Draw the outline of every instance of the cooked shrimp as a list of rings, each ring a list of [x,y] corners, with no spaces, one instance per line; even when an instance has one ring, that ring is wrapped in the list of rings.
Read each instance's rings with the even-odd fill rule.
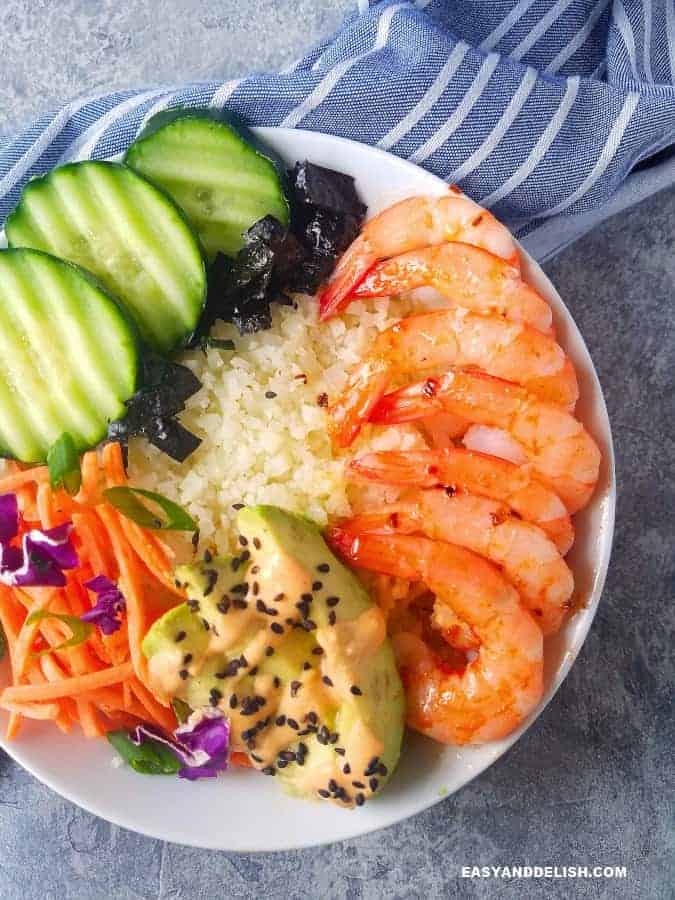
[[[373,265],[379,261],[422,247],[456,241],[481,247],[506,260],[517,269],[519,265],[519,258],[514,240],[508,230],[489,213],[452,186],[448,194],[439,197],[419,196],[408,198],[386,209],[365,224],[360,234],[342,256],[320,298],[321,319],[326,319],[342,310],[347,303],[349,295]]]
[[[399,500],[374,512],[352,518],[342,527],[357,533],[400,534],[418,533],[430,538],[464,547],[502,567],[505,576],[518,590],[525,606],[532,612],[546,636],[558,630],[568,610],[574,586],[572,573],[555,546],[541,529],[512,515],[508,507],[498,501],[461,492],[449,494],[443,489],[409,491]]]
[[[394,645],[407,697],[407,719],[410,726],[434,739],[451,744],[482,743],[504,737],[520,725],[541,699],[543,687],[543,641],[541,629],[520,602],[517,592],[494,566],[466,549],[416,536],[361,534],[354,538],[350,532],[334,528],[328,533],[332,544],[352,565],[426,583],[436,596],[431,623],[451,643],[457,618],[471,627],[479,645],[474,657],[460,673],[449,668],[422,638],[411,634],[394,635]]]
[[[353,460],[347,469],[347,475],[366,480],[420,488],[451,487],[505,503],[524,520],[540,527],[556,545],[561,554],[565,555],[573,544],[574,532],[570,516],[557,494],[536,480],[529,466],[519,466],[505,460],[460,448],[448,447],[441,450],[389,451],[370,453]]]
[[[520,277],[519,269],[495,255],[477,247],[462,243],[448,243],[409,251],[375,265],[350,295],[349,300],[403,294],[428,286],[432,287],[444,298],[446,306],[459,306],[485,314],[498,315],[514,321],[524,322],[546,333],[552,333],[552,312],[547,302]]]
[[[521,445],[537,478],[554,490],[572,514],[587,504],[595,488],[599,474],[600,452],[595,442],[580,422],[564,409],[541,401],[522,387],[484,374],[456,371],[451,371],[438,378],[430,378],[386,395],[371,412],[371,422],[389,424],[426,417],[434,410],[451,412],[476,423],[504,429]]]
[[[574,368],[562,349],[554,340],[528,325],[456,310],[440,310],[409,317],[398,322],[378,335],[368,355],[352,372],[348,385],[333,407],[332,412],[336,441],[340,447],[351,443],[372,409],[394,378],[432,369],[445,369],[448,365],[476,367],[492,375],[510,380],[526,387],[534,396],[572,409],[578,396],[578,386]]]

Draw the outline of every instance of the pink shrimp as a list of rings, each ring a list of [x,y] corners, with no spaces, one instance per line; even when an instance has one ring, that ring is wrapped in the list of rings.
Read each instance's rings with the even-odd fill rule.
[[[366,358],[353,370],[348,384],[332,410],[335,437],[339,447],[350,444],[373,408],[394,378],[432,369],[445,369],[448,365],[475,367],[495,376],[526,386],[531,393],[543,400],[573,408],[578,396],[578,385],[573,365],[556,341],[524,323],[509,322],[503,319],[448,309],[412,316],[402,320],[379,334]]]
[[[430,643],[409,632],[394,634],[393,641],[407,697],[407,721],[411,727],[439,741],[452,744],[481,743],[502,738],[518,727],[540,701],[543,689],[543,641],[541,629],[520,602],[517,592],[493,565],[466,549],[423,537],[400,535],[357,534],[337,527],[329,530],[329,541],[347,561],[358,567],[425,583],[435,595],[431,624],[451,644],[459,621],[469,627],[475,636],[477,648],[462,672],[451,669]]]
[[[580,422],[564,409],[541,401],[522,387],[484,374],[452,370],[439,378],[430,378],[386,395],[372,410],[370,419],[373,423],[390,424],[422,418],[437,410],[456,414],[472,422],[505,430],[521,445],[537,478],[554,490],[572,514],[587,504],[595,488],[599,474],[600,452],[595,442]]]
[[[372,266],[379,261],[422,247],[456,241],[481,247],[506,260],[517,269],[519,261],[516,245],[509,231],[488,212],[464,195],[455,187],[450,187],[448,194],[439,197],[417,196],[406,199],[386,209],[368,222],[341,258],[320,298],[321,319],[326,319],[340,312],[348,302],[349,295],[360,282]]]
[[[448,447],[441,450],[383,451],[366,454],[352,461],[347,469],[348,476],[365,480],[420,488],[451,487],[505,503],[524,520],[540,527],[555,544],[563,556],[569,551],[574,539],[574,532],[570,516],[557,494],[536,480],[529,466],[520,466],[499,458],[461,448]]]
[[[478,247],[456,242],[413,250],[376,264],[349,296],[348,300],[404,294],[423,287],[433,287],[443,298],[447,306],[459,306],[485,314],[498,315],[514,321],[524,322],[549,335],[552,331],[552,312],[547,302],[521,278],[519,270],[501,258]]]
[[[535,617],[545,635],[557,632],[569,608],[574,585],[572,573],[555,546],[541,529],[512,515],[508,507],[497,501],[461,492],[449,494],[443,489],[409,491],[396,502],[373,512],[352,518],[343,527],[359,533],[398,534],[421,534],[429,538],[465,547],[501,567],[505,576],[517,589],[525,606]]]

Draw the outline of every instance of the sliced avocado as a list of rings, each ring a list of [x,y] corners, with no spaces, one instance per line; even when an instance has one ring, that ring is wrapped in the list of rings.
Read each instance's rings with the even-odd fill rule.
[[[154,624],[143,642],[153,686],[167,698],[179,698],[194,708],[218,704],[231,719],[235,748],[248,750],[252,762],[265,773],[277,775],[289,791],[302,795],[334,800],[345,805],[359,804],[383,787],[398,762],[404,722],[404,694],[382,616],[359,581],[329,550],[316,525],[307,519],[268,505],[242,509],[238,518],[242,548],[241,557],[212,559],[177,569],[176,576],[186,587],[188,602],[172,610]]]

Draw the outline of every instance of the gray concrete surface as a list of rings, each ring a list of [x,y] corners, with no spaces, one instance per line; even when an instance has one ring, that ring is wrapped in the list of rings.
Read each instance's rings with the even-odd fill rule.
[[[545,267],[565,297],[589,345],[605,390],[616,441],[620,490],[616,543],[606,591],[592,632],[568,680],[535,726],[500,762],[462,792],[412,820],[370,837],[315,850],[260,856],[209,853],[163,844],[108,825],[62,800],[0,754],[0,900],[146,900],[214,900],[218,898],[400,898],[509,897],[540,898],[671,897],[675,882],[673,834],[673,530],[675,441],[673,431],[675,232],[675,190],[671,190],[610,221]],[[172,0],[5,0],[0,11],[0,130],[7,133],[49,105],[89,88],[228,76],[247,69],[284,65],[338,21],[351,2],[213,0],[207,3]],[[626,881],[466,881],[459,877],[462,865],[519,864],[626,864]]]

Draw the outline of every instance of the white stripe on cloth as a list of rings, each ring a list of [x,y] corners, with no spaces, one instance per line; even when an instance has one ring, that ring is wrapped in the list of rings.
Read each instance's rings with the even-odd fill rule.
[[[550,146],[562,127],[573,105],[579,91],[580,79],[577,75],[568,79],[565,93],[556,111],[524,162],[501,187],[497,189],[490,194],[481,198],[478,202],[487,207],[492,206],[509,194],[523,182],[533,171],[547,152]]]
[[[654,79],[651,61],[652,18],[652,9],[651,0],[643,0],[643,69],[647,80],[653,83]],[[666,6],[672,5],[673,0],[665,0]]]
[[[537,0],[521,0],[492,32],[486,37],[480,45],[480,49],[487,52],[493,48],[511,29]]]
[[[582,47],[592,32],[599,19],[611,1],[612,0],[600,0],[596,4],[583,26],[564,48],[562,48],[553,60],[545,67],[544,72],[551,74],[557,73],[562,66]]]
[[[542,213],[541,217],[548,217],[558,214],[569,207],[587,193],[604,173],[616,153],[629,122],[639,102],[640,96],[636,91],[628,95],[614,123],[603,148],[592,170],[579,186],[569,197]]]
[[[473,82],[453,113],[446,121],[443,126],[409,157],[411,162],[420,163],[427,159],[437,151],[462,123],[482,94],[501,57],[496,53],[491,53],[485,59]]]
[[[235,79],[231,79],[223,83],[214,93],[209,104],[210,107],[220,109],[225,105],[227,101],[242,82],[244,78],[237,78]]]
[[[575,0],[558,0],[521,42],[508,55],[515,60],[520,60],[548,30],[552,24],[556,21]]]
[[[39,137],[24,154],[0,180],[0,193],[8,193],[14,186],[38,160],[63,130],[74,116],[87,104],[107,95],[110,92],[102,92],[95,95],[73,101],[63,108],[53,119]]]
[[[88,128],[74,141],[64,151],[59,158],[57,165],[70,161],[89,159],[99,140],[108,127],[123,116],[137,108],[152,97],[159,97],[162,92],[157,89],[143,92],[116,105]]]
[[[637,68],[635,39],[631,25],[621,0],[614,0],[613,13],[614,20],[618,28],[629,58],[633,73],[637,78]]]
[[[406,116],[402,119],[378,142],[378,146],[384,149],[389,149],[405,136],[426,114],[439,99],[469,50],[469,45],[461,40],[455,47],[432,84],[424,95]]]
[[[392,21],[397,11],[409,5],[405,3],[400,3],[387,8],[379,18],[376,39],[372,48],[362,53],[336,64],[306,98],[303,102],[290,111],[280,124],[283,127],[295,127],[311,112],[320,105],[335,87],[342,77],[357,63],[371,54],[383,48],[386,44],[388,39]]]
[[[675,83],[675,3],[668,2],[666,5],[666,31],[668,44],[670,69],[672,79]]]
[[[152,117],[166,108],[172,98],[179,89],[174,87],[161,96],[157,102],[151,106],[144,116],[138,129],[138,134],[144,128]]]
[[[493,151],[494,151],[516,118],[537,82],[538,75],[535,69],[528,67],[521,82],[502,115],[481,145],[467,160],[446,179],[450,182],[459,181],[475,170]]]

